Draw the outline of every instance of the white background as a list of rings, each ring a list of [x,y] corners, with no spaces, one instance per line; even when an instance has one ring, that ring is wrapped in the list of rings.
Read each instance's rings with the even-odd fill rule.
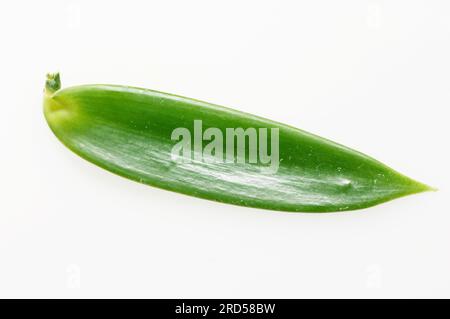
[[[255,298],[348,297],[450,297],[449,119],[450,95],[450,5],[448,1],[260,1],[4,1],[0,6],[1,169],[0,182],[0,297],[251,297]],[[296,126],[365,152],[409,176],[436,187],[440,191],[411,196],[365,210],[334,214],[289,214],[219,204],[137,184],[97,168],[68,151],[51,133],[42,115],[42,93],[46,72],[61,71],[63,86],[92,83],[109,83],[139,86],[188,96],[235,108]]]

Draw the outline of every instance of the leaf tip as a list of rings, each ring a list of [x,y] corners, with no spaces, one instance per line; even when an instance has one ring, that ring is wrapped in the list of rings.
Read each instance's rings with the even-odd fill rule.
[[[431,191],[434,192],[438,191],[438,188],[433,187],[423,183],[419,182],[415,180],[411,180],[411,187],[413,191],[410,193],[419,193]]]

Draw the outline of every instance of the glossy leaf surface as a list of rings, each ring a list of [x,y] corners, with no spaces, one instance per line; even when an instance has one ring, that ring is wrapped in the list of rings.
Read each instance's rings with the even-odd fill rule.
[[[149,185],[193,196],[231,204],[274,210],[298,212],[330,212],[364,208],[406,195],[429,190],[426,186],[400,174],[379,162],[361,153],[293,127],[231,109],[192,99],[150,90],[124,86],[102,85],[85,85],[60,89],[59,75],[55,74],[48,77],[44,99],[44,113],[50,127],[59,140],[75,153],[100,167],[127,178]],[[267,164],[258,163],[237,163],[194,161],[182,163],[173,160],[171,153],[176,142],[171,138],[175,128],[187,128],[193,132],[193,122],[201,119],[203,132],[208,128],[217,128],[225,134],[227,128],[268,128],[279,128],[279,165],[276,173],[267,171]],[[203,140],[202,149],[208,144],[209,140]]]

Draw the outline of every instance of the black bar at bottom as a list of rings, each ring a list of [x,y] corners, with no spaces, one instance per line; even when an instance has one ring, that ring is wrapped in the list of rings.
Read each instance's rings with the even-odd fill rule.
[[[417,315],[429,316],[430,309],[434,311],[440,306],[444,306],[446,311],[450,304],[449,300],[302,300],[280,299],[189,299],[115,300],[82,299],[74,300],[56,300],[46,299],[44,300],[1,300],[0,305],[2,310],[8,307],[13,308],[16,315],[24,311],[36,314],[42,311],[46,314],[57,314],[61,315],[67,312],[71,315],[112,315],[127,318],[134,314],[139,314],[139,317],[150,318],[157,316],[163,318],[290,318],[331,315],[360,316],[384,316],[396,313],[403,315],[408,311],[412,311]],[[61,307],[65,309],[63,313],[57,311]],[[365,311],[358,310],[362,306]],[[389,306],[388,312],[384,306]],[[85,311],[86,306],[90,311]]]

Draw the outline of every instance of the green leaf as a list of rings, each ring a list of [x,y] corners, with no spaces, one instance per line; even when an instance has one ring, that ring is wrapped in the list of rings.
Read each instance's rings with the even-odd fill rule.
[[[381,163],[361,153],[304,131],[266,119],[209,103],[161,92],[125,86],[103,85],[85,85],[60,89],[59,73],[48,76],[44,98],[44,113],[50,127],[61,142],[81,157],[113,173],[146,184],[189,195],[230,204],[274,210],[298,212],[327,212],[359,209],[379,204],[398,197],[430,190],[431,188],[402,175]],[[195,135],[195,124],[201,122],[203,135],[208,128],[214,128],[216,133],[223,133],[223,161],[208,162],[202,158],[207,149],[212,151],[211,139],[202,139],[198,145],[191,135],[192,153],[182,161],[173,158],[174,147],[178,142],[172,139],[172,135],[177,128],[183,128]],[[268,154],[274,154],[278,145],[278,166],[270,169],[276,158],[269,165],[247,137],[245,148],[241,150],[236,139],[231,151],[233,163],[225,161],[227,128],[255,129],[260,143],[262,139],[261,129],[267,129]],[[276,134],[270,129],[278,129],[279,144],[270,145]],[[257,161],[249,162],[250,153],[257,154]],[[220,157],[216,150],[210,154]]]

